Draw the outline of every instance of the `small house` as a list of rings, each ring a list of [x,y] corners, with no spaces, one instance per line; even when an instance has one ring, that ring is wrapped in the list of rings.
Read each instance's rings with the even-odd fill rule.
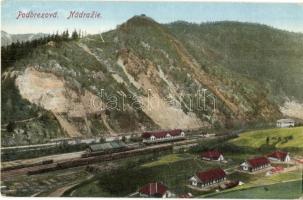
[[[140,197],[146,197],[163,198],[167,198],[172,196],[171,192],[168,189],[165,185],[159,182],[155,182],[153,183],[149,183],[145,185],[139,189],[139,193]]]
[[[204,152],[201,154],[201,158],[204,160],[220,161],[223,161],[224,159],[223,154],[216,150],[211,150],[213,151],[208,151]]]
[[[267,156],[269,160],[275,161],[288,162],[291,160],[290,156],[288,152],[279,151],[275,151],[273,152]]]
[[[176,140],[185,139],[185,133],[180,129],[176,129],[174,130],[158,131],[154,131],[146,132],[142,133],[141,137],[143,138],[143,142],[146,143],[164,142],[168,141],[172,141]]]
[[[276,126],[279,128],[285,128],[294,127],[295,125],[295,120],[291,119],[279,119],[278,121],[277,119]]]
[[[199,187],[203,188],[215,185],[216,184],[218,184],[226,180],[226,174],[224,170],[220,168],[217,168],[213,169],[209,169],[211,170],[197,172],[194,176],[189,179],[191,180],[189,180],[192,186]]]
[[[258,157],[256,158],[250,159],[241,164],[240,167],[242,170],[252,172],[256,171],[261,170],[263,169],[271,166],[270,163],[270,161],[265,157]]]

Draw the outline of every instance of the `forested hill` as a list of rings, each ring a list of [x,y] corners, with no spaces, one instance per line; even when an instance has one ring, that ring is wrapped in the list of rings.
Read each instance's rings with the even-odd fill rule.
[[[269,91],[271,97],[281,102],[287,98],[293,98],[303,102],[303,94],[302,90],[303,86],[303,34],[290,32],[277,29],[264,25],[250,23],[230,22],[227,21],[221,22],[194,24],[181,21],[166,25],[175,36],[184,43],[184,44],[200,63],[209,71],[223,73],[229,72],[239,74],[253,80],[257,80],[265,88]]]

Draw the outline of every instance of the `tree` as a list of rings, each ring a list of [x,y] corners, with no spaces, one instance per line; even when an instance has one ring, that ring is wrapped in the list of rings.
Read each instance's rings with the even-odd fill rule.
[[[81,38],[82,38],[81,32],[82,33],[81,29],[79,29],[78,32],[78,37]]]
[[[65,31],[63,31],[62,36],[63,40],[68,40],[69,38],[69,34],[68,29]]]
[[[270,139],[268,136],[266,139],[266,144],[269,145]]]
[[[15,122],[11,121],[10,121],[7,126],[7,131],[9,132],[13,132],[16,127],[16,126]]]
[[[79,38],[79,35],[75,29],[72,33],[72,39],[74,40]]]
[[[102,137],[99,139],[99,143],[103,143],[107,141],[104,139],[106,138]]]
[[[54,37],[54,41],[57,42],[58,42],[62,39],[61,38],[59,34],[57,30],[56,33]]]
[[[214,129],[216,130],[220,130],[222,127],[219,121],[215,121],[213,125]]]

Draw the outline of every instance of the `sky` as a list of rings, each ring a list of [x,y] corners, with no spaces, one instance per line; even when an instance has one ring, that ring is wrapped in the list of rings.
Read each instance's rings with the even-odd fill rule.
[[[57,31],[61,31],[68,28],[69,30],[78,29],[86,30],[89,33],[98,33],[113,29],[118,25],[126,21],[135,15],[145,14],[160,23],[167,23],[180,20],[197,23],[216,21],[234,21],[260,23],[275,27],[280,29],[297,32],[303,32],[303,4],[295,3],[250,3],[204,2],[136,2],[82,1],[50,1],[42,0],[38,1],[24,0],[5,0],[1,2],[1,30],[14,34],[19,33],[36,33],[40,32],[47,33],[52,33]],[[45,19],[32,19],[17,17],[19,12],[27,14],[30,10],[34,13],[41,13],[45,12],[52,13],[57,12],[57,18]],[[71,11],[83,12],[99,12],[101,17],[90,19],[81,19],[75,18],[71,19],[67,19]]]

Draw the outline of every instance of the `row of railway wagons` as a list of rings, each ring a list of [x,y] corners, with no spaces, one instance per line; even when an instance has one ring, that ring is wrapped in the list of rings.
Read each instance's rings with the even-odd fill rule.
[[[83,158],[75,158],[67,160],[62,162],[54,163],[48,166],[42,167],[38,167],[27,172],[28,175],[32,175],[47,172],[75,167],[92,164],[100,162],[115,160],[137,155],[141,155],[149,153],[153,153],[161,151],[168,151],[172,149],[172,145],[164,145],[166,146],[156,147],[150,147],[143,149],[139,149],[131,150],[120,152],[107,154],[103,155],[87,157]]]

